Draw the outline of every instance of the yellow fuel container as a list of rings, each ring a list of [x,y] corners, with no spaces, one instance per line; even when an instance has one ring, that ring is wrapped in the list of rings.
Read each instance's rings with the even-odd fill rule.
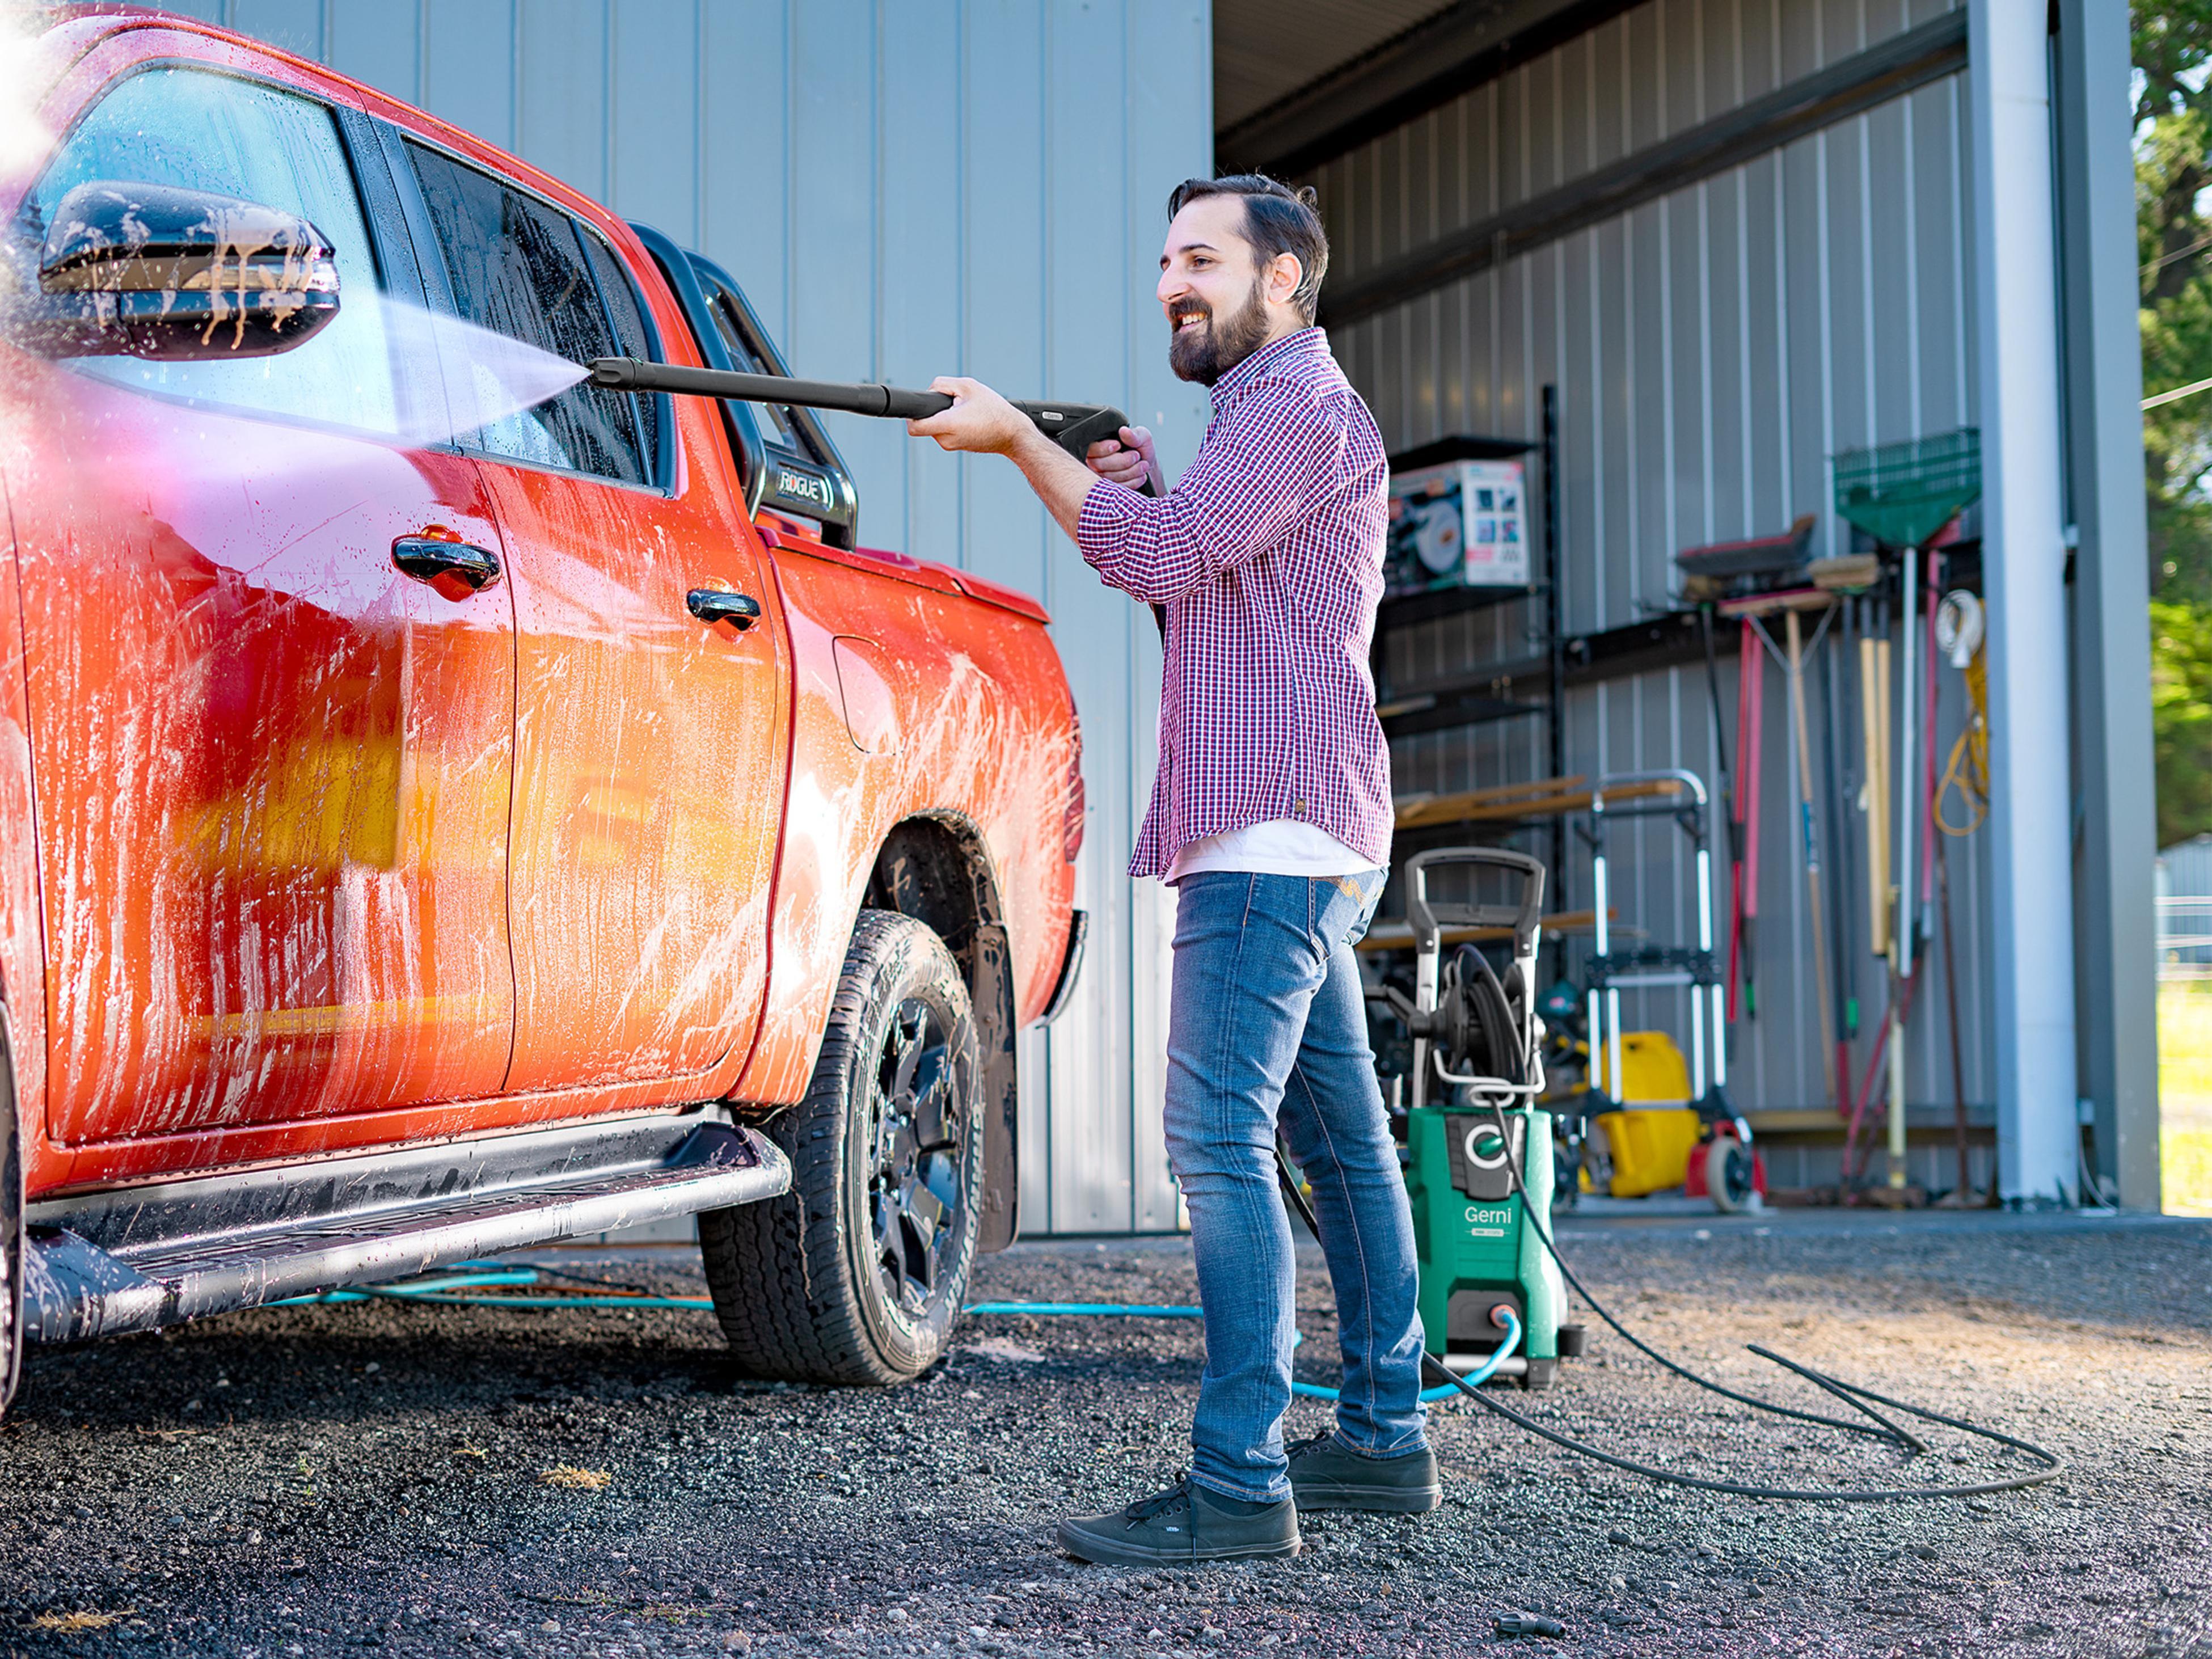
[[[1681,1186],[1703,1132],[1698,1112],[1689,1105],[1690,1083],[1686,1059],[1664,1031],[1623,1032],[1620,1086],[1606,1091],[1626,1109],[1598,1115],[1595,1121],[1606,1136],[1612,1164],[1611,1196],[1636,1197]]]

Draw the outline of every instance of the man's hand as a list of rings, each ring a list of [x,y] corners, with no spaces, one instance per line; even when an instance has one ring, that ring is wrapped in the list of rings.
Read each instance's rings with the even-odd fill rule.
[[[1036,431],[1035,424],[994,390],[977,380],[964,377],[940,376],[933,380],[930,390],[954,397],[954,407],[931,416],[907,422],[909,435],[933,438],[945,451],[1008,454]]]
[[[953,397],[954,406],[936,415],[907,422],[909,434],[933,439],[946,451],[1004,454],[1015,462],[1055,520],[1073,540],[1079,542],[1082,506],[1101,477],[1137,489],[1147,474],[1159,481],[1152,434],[1142,428],[1122,428],[1118,439],[1092,444],[1086,466],[1037,429],[1035,423],[989,387],[971,378],[944,376],[932,381],[931,390]]]
[[[1123,427],[1117,440],[1101,440],[1089,446],[1086,459],[1090,468],[1102,478],[1134,490],[1140,490],[1146,477],[1151,477],[1158,494],[1166,494],[1165,483],[1158,465],[1153,435],[1142,427]]]

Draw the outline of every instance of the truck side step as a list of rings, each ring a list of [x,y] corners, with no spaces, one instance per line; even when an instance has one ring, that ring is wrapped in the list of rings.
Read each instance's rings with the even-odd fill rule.
[[[382,1152],[301,1165],[198,1177],[33,1204],[27,1213],[23,1330],[30,1343],[65,1343],[147,1328],[342,1286],[397,1279],[458,1260],[747,1203],[786,1191],[791,1171],[781,1150],[756,1131],[691,1110]]]

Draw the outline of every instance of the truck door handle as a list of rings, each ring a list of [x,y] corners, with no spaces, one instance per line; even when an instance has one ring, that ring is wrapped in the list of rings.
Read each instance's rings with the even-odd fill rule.
[[[714,588],[696,588],[687,593],[686,607],[697,620],[712,624],[727,620],[741,630],[750,629],[762,615],[760,604],[750,596]]]
[[[502,574],[498,558],[489,550],[459,539],[448,532],[442,535],[432,532],[396,538],[391,546],[393,563],[403,574],[437,587],[447,598],[459,599],[495,585]]]

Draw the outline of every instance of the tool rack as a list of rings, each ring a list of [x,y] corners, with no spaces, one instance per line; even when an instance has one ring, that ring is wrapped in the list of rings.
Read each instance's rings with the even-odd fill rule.
[[[1603,901],[1570,892],[1569,823],[1590,812],[1590,779],[1565,774],[1565,702],[1571,688],[1736,657],[1748,632],[1786,665],[1787,649],[1772,639],[1803,629],[1816,637],[1838,623],[1845,640],[1889,635],[1922,573],[1879,549],[1895,537],[1859,524],[1868,495],[1878,509],[1928,490],[1973,458],[1951,454],[1971,434],[1837,459],[1838,513],[1861,530],[1851,553],[1858,573],[1833,560],[1825,579],[1850,586],[1790,587],[1686,600],[1620,627],[1569,635],[1561,623],[1559,404],[1555,387],[1544,387],[1540,441],[1472,440],[1498,454],[1536,451],[1542,478],[1530,481],[1531,506],[1541,500],[1542,520],[1531,527],[1540,553],[1540,580],[1524,588],[1471,590],[1386,600],[1379,614],[1374,651],[1378,715],[1389,738],[1540,715],[1547,721],[1549,778],[1400,801],[1394,861],[1437,847],[1534,834],[1534,850],[1549,850],[1550,899],[1558,908],[1543,923],[1550,941],[1606,931],[1608,943],[1632,932],[1613,923]],[[1385,648],[1395,631],[1455,612],[1532,600],[1524,614],[1529,648],[1407,685],[1392,684]],[[1820,995],[1823,1020],[1831,1024],[1832,1079],[1851,1063],[1844,1040],[1856,1025],[1856,966],[1840,933],[1820,951],[1820,970],[1833,981]],[[1838,890],[1872,901],[1876,887],[1847,842],[1840,806],[1836,819],[1817,830],[1832,853]],[[1942,546],[1944,586],[1981,591],[1983,548],[1972,532]],[[1383,918],[1373,926],[1364,948],[1379,953],[1407,949],[1403,924]],[[1729,815],[1733,848],[1730,779],[1723,764],[1714,811]],[[1860,1084],[1860,1109],[1845,1113],[1848,1142],[1857,1138],[1866,1085]],[[1850,732],[1814,736],[1833,742],[1849,774]],[[1776,1115],[1808,1121],[1820,1115],[1785,1111]],[[1836,1099],[1847,1098],[1848,1082],[1834,1082]],[[1608,787],[1608,810],[1625,799]],[[1687,960],[1663,969],[1692,973]],[[1424,451],[1396,460],[1410,465]]]
[[[1563,631],[1559,582],[1559,408],[1556,386],[1543,387],[1539,441],[1461,437],[1393,458],[1394,468],[1432,462],[1453,445],[1469,455],[1536,453],[1541,473],[1541,580],[1524,588],[1468,588],[1392,598],[1380,606],[1370,659],[1376,685],[1377,715],[1390,738],[1502,720],[1542,717],[1547,721],[1548,778],[1519,785],[1453,793],[1403,804],[1398,816],[1399,862],[1405,854],[1465,839],[1468,830],[1499,839],[1517,830],[1547,827],[1551,900],[1571,916],[1565,811],[1587,810],[1587,803],[1565,800],[1588,780],[1565,775],[1565,704],[1569,689],[1705,662],[1711,621],[1801,608],[1820,610],[1856,599],[1894,602],[1900,573],[1885,561],[1871,588],[1845,592],[1808,587],[1659,611],[1620,626],[1572,635]],[[1386,660],[1387,641],[1396,631],[1447,616],[1528,600],[1539,601],[1530,650],[1407,687],[1393,684]],[[1981,548],[1977,538],[1946,544],[1947,584],[1980,591]],[[1711,652],[1733,658],[1740,646],[1734,629],[1711,637]]]

